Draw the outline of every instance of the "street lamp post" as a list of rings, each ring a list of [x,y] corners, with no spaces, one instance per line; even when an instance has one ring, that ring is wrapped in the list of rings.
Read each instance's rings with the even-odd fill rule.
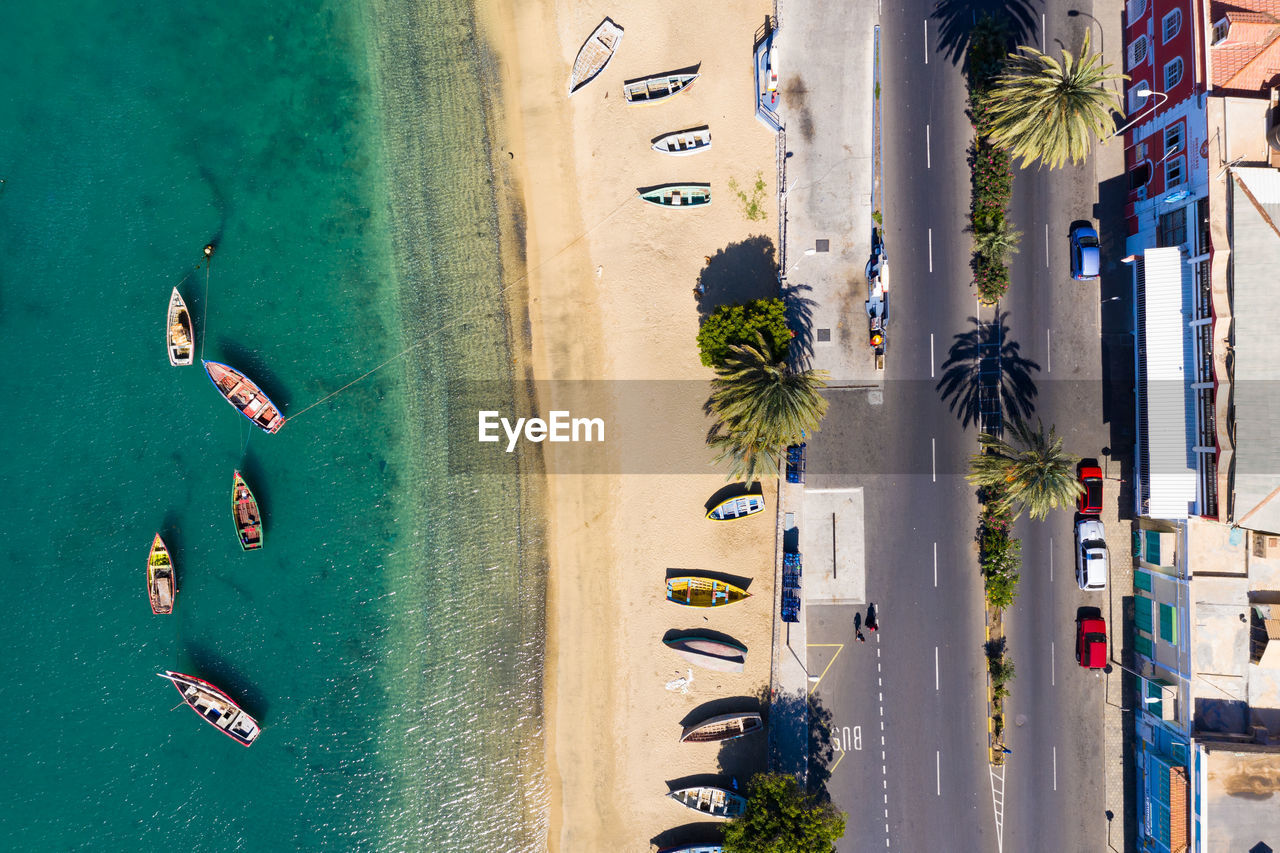
[[[1158,95],[1162,100],[1148,108],[1154,109],[1168,99],[1168,94],[1161,92],[1157,92],[1144,88],[1136,91],[1137,96],[1144,99],[1148,98],[1152,95]],[[1128,129],[1132,124],[1136,123],[1148,107],[1144,107],[1135,118],[1111,134],[1108,139],[1113,138]]]

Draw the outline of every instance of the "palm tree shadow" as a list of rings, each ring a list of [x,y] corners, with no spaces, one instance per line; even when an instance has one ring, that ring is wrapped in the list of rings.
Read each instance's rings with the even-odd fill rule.
[[[960,66],[965,73],[969,72],[969,49],[973,28],[983,15],[989,15],[1005,24],[1009,36],[1015,44],[1029,43],[1031,36],[1037,31],[1038,19],[1029,0],[939,0],[930,18],[936,23],[938,34],[937,50],[953,63]]]
[[[779,292],[785,305],[787,325],[792,330],[793,336],[787,355],[788,366],[797,371],[807,369],[813,352],[812,311],[816,301],[803,294],[812,291],[812,286],[802,284],[784,285]]]
[[[1038,391],[1031,372],[1041,370],[1038,364],[1021,356],[1019,343],[1009,339],[1006,321],[1008,313],[998,311],[993,323],[983,323],[976,317],[967,318],[974,328],[956,335],[936,388],[965,428],[975,424],[987,431],[993,431],[984,414],[995,391],[1001,413],[1025,421],[1034,410]]]

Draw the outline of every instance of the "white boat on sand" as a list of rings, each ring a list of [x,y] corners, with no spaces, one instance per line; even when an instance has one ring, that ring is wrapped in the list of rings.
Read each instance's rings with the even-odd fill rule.
[[[610,18],[606,17],[579,50],[569,79],[568,92],[570,96],[590,82],[603,70],[612,57],[623,37],[623,28],[615,24]]]
[[[652,145],[653,149],[660,152],[678,156],[685,156],[707,150],[711,145],[711,136],[708,125],[700,127],[671,133],[661,137]]]

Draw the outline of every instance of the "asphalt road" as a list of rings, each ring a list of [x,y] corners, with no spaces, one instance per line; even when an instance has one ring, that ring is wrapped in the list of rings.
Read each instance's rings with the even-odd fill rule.
[[[821,675],[814,694],[830,714],[838,746],[828,787],[834,801],[849,813],[849,831],[839,850],[1100,850],[1107,844],[1100,768],[1103,695],[1101,681],[1074,664],[1074,619],[1080,605],[1105,606],[1076,589],[1073,573],[1072,515],[1062,512],[1043,522],[1020,522],[1024,567],[1017,602],[1004,619],[1016,675],[1009,701],[1002,840],[999,844],[987,749],[983,604],[974,543],[977,501],[963,477],[977,432],[967,405],[976,322],[997,320],[996,310],[978,308],[970,283],[966,146],[970,135],[958,38],[971,27],[975,4],[904,0],[876,8],[882,28],[887,247],[892,270],[893,310],[884,386],[879,399],[865,391],[836,392],[822,430],[809,441],[809,486],[865,488],[867,597],[879,610],[881,630],[853,640],[854,607],[813,607],[809,613],[809,671]],[[1112,435],[1103,420],[1099,285],[1071,281],[1067,269],[1067,234],[1072,220],[1094,216],[1097,188],[1091,162],[1073,170],[1018,172],[1011,214],[1023,237],[1009,293],[998,307],[1007,357],[1024,379],[1013,395],[1066,438],[1068,452],[1096,456]],[[1009,20],[1029,27],[1023,42],[1077,45],[1092,18],[1067,12],[1086,4],[1001,6]],[[955,380],[955,393],[937,389],[947,376]]]

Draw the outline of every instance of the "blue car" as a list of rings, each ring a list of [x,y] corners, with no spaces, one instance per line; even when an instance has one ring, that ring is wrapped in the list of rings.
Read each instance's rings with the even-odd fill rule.
[[[1078,225],[1070,232],[1070,260],[1072,277],[1077,280],[1095,280],[1099,278],[1100,264],[1100,252],[1097,231],[1089,225]]]

